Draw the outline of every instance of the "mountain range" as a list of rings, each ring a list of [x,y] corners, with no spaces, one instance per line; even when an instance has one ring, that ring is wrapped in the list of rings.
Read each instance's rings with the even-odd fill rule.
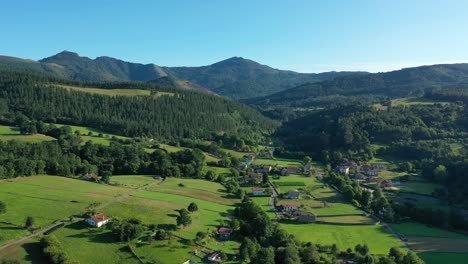
[[[342,72],[308,73],[299,73],[292,71],[280,70],[240,57],[233,57],[207,66],[193,67],[164,67],[153,64],[147,64],[133,63],[105,56],[92,59],[85,57],[73,52],[63,51],[53,56],[37,61],[5,56],[0,56],[0,65],[6,65],[50,74],[54,76],[73,80],[92,81],[149,81],[159,83],[167,83],[180,88],[207,91],[235,99],[241,99],[264,96],[303,84],[317,82],[353,74],[362,74],[362,72]]]

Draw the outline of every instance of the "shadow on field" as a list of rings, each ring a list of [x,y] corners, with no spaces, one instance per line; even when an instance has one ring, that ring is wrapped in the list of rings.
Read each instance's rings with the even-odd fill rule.
[[[158,224],[158,229],[162,229],[166,231],[173,231],[177,230],[177,226],[174,224]]]
[[[27,253],[27,254],[24,258],[24,260],[34,264],[47,264],[48,262],[46,258],[45,259],[42,252],[42,248],[39,242],[34,242],[30,243],[26,243],[22,245],[22,246]]]

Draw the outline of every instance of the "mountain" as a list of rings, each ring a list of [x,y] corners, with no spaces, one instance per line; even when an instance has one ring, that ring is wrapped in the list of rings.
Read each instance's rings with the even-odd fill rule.
[[[96,81],[153,81],[157,80],[175,82],[176,86],[187,89],[203,90],[208,89],[217,94],[236,99],[250,98],[267,95],[303,84],[331,79],[336,77],[362,73],[358,72],[331,72],[315,74],[309,74],[275,69],[241,57],[235,57],[206,66],[196,67],[162,67],[155,64],[146,64],[132,63],[109,57],[98,57],[94,59],[83,57],[74,52],[64,51],[53,56],[37,61],[27,60],[10,57],[0,57],[0,65],[5,65],[47,73],[56,76],[73,80]],[[168,76],[173,78],[169,80],[164,80]]]
[[[168,75],[160,67],[154,64],[141,64],[128,62],[105,56],[92,59],[80,56],[76,53],[67,51],[64,51],[53,56],[38,61],[41,63],[59,65],[65,68],[70,79],[77,80],[108,81],[132,81],[148,81]]]
[[[273,94],[268,96],[246,100],[245,102],[258,105],[279,105],[305,107],[310,106],[318,106],[339,101],[362,100],[373,98],[417,96],[422,95],[427,91],[460,86],[468,87],[468,64],[440,64],[442,65],[421,66],[383,73],[354,75],[346,76],[315,83],[310,83],[302,85]]]
[[[198,84],[211,90],[218,94],[236,99],[241,99],[267,95],[293,87],[301,84],[320,81],[334,78],[340,76],[344,76],[352,74],[358,74],[361,72],[329,72],[316,74],[310,73],[298,73],[293,71],[279,70],[263,65],[251,60],[240,57],[235,57],[218,62],[208,66],[194,67],[164,67],[165,71],[172,75],[185,79]]]

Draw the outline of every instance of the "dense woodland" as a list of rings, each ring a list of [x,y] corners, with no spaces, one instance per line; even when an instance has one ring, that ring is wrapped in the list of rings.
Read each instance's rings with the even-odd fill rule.
[[[150,96],[138,96],[132,97],[97,95],[88,93],[69,91],[55,86],[60,82],[50,78],[29,74],[7,71],[1,71],[0,76],[0,85],[3,114],[8,118],[8,114],[20,112],[31,119],[55,123],[61,123],[94,127],[110,133],[129,136],[142,136],[155,137],[161,140],[171,140],[183,138],[203,138],[208,139],[218,133],[232,133],[244,138],[245,142],[253,143],[260,140],[263,134],[275,128],[276,123],[264,117],[253,109],[219,97],[196,92],[173,90],[174,95],[154,97]],[[124,84],[104,84],[92,83],[98,87],[107,88],[122,87]],[[154,89],[156,85],[148,85],[147,88]],[[142,87],[141,83],[135,87]]]

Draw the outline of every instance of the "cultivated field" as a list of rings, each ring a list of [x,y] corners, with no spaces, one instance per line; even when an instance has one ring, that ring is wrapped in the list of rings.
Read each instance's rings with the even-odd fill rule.
[[[403,236],[412,250],[416,251],[421,258],[427,263],[466,263],[466,259],[468,256],[468,236],[453,232],[431,227],[417,223],[403,223],[405,224],[392,225],[396,232]]]

